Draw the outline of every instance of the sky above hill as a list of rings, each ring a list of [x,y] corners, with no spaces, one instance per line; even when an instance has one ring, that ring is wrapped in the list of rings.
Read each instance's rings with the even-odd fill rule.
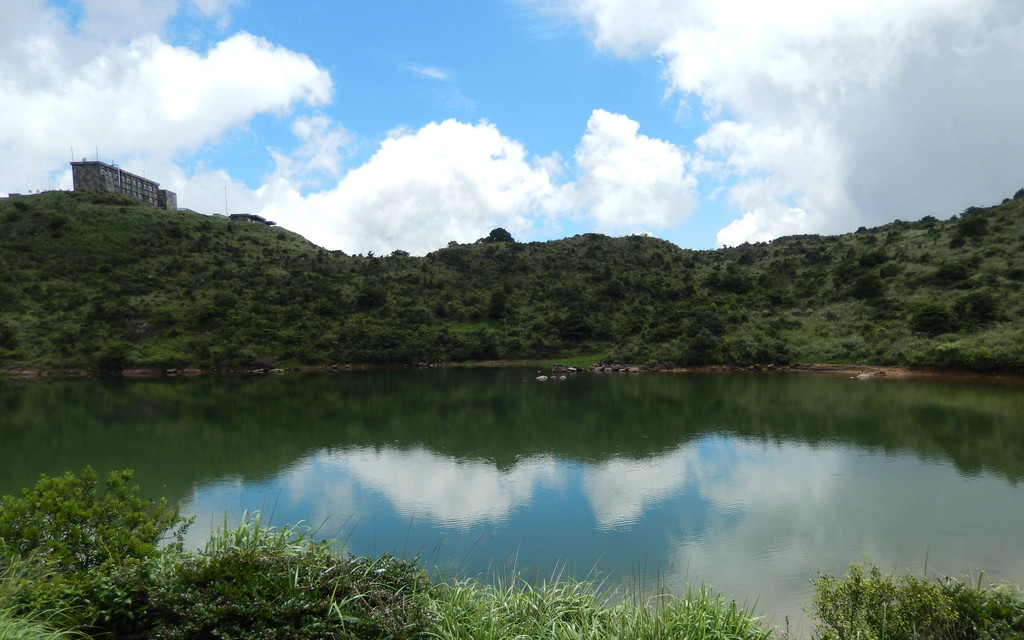
[[[712,248],[800,233],[841,233],[898,219],[945,218],[971,205],[995,204],[1024,186],[1024,4],[1018,0],[578,0],[312,0],[290,3],[259,0],[0,0],[0,194],[71,187],[70,159],[98,159],[148,177],[177,192],[180,205],[203,213],[256,212],[328,249],[381,255],[399,249],[420,255],[453,241],[470,242],[501,226],[521,241],[553,239],[590,231],[614,235],[649,233],[689,248]]]

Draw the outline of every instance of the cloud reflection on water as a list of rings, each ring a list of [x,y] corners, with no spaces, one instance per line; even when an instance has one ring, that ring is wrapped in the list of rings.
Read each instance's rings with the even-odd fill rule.
[[[200,512],[227,508],[258,495],[272,495],[279,521],[331,522],[326,531],[350,522],[371,533],[375,550],[400,547],[415,522],[422,540],[465,537],[460,552],[483,530],[504,538],[502,544],[484,552],[507,554],[532,547],[556,559],[578,558],[581,565],[628,573],[639,568],[670,587],[681,588],[686,583],[707,583],[737,598],[759,598],[759,609],[798,618],[812,591],[807,580],[819,571],[842,573],[849,562],[872,561],[883,566],[920,572],[928,555],[930,568],[952,575],[985,569],[1000,579],[1024,583],[1024,553],[1017,532],[1024,530],[1024,492],[1005,480],[989,475],[966,478],[948,464],[922,460],[911,454],[886,454],[849,446],[771,441],[712,434],[646,459],[614,458],[594,463],[546,455],[525,457],[504,468],[484,459],[459,459],[419,447],[360,447],[319,450],[274,477],[241,489],[231,482],[199,489],[188,509]]]

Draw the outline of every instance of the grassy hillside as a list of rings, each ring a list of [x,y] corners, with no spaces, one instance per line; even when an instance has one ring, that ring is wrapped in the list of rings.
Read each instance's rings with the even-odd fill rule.
[[[1024,197],[987,209],[971,209],[948,220],[901,221],[840,236],[797,236],[715,251],[690,251],[651,237],[613,238],[591,234],[543,243],[517,243],[499,229],[475,244],[453,245],[419,258],[397,251],[388,257],[352,256],[324,250],[284,229],[192,213],[158,211],[117,195],[94,193],[47,193],[0,200],[0,366],[119,368],[134,365],[218,367],[247,365],[256,358],[273,358],[287,364],[546,358],[596,353],[627,362],[670,365],[836,362],[914,365],[976,370],[1024,370],[1024,263]]]

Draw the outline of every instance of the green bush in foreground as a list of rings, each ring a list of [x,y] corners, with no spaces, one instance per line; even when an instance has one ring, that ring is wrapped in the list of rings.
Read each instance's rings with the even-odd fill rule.
[[[860,565],[851,565],[849,572],[841,579],[830,576],[819,576],[814,582],[816,590],[813,613],[819,621],[819,633],[822,640],[875,639],[881,640],[924,639],[977,640],[986,639],[1024,639],[1024,600],[1019,590],[1006,586],[983,589],[979,586],[974,588],[952,579],[936,582],[908,575],[899,576],[885,575],[875,566],[866,572]]]
[[[6,495],[0,501],[0,537],[8,551],[24,557],[34,555],[46,559],[55,571],[64,574],[85,573],[107,564],[117,564],[129,559],[143,558],[154,554],[158,544],[169,529],[182,523],[178,510],[167,506],[165,501],[155,502],[137,496],[138,487],[129,486],[132,471],[111,472],[106,479],[101,491],[97,474],[88,466],[79,476],[69,473],[59,477],[43,476],[33,489],[24,489],[21,499]]]
[[[257,514],[234,530],[220,530],[213,535],[205,551],[198,553],[169,553],[115,575],[102,595],[104,615],[97,629],[125,639],[179,640],[218,637],[257,639],[369,638],[410,638],[422,636],[431,625],[424,599],[432,587],[423,572],[412,564],[386,555],[376,560],[344,558],[333,551],[328,544],[311,542],[304,529],[263,527]]]
[[[24,489],[20,498],[5,495],[0,501],[0,569],[8,577],[4,581],[2,602],[7,601],[11,613],[47,611],[60,613],[53,616],[72,626],[89,624],[97,614],[95,593],[110,577],[124,566],[159,555],[158,545],[169,531],[177,527],[176,535],[180,537],[189,523],[180,518],[178,508],[137,496],[138,487],[130,486],[131,471],[111,472],[101,485],[96,473],[88,466],[79,476],[70,473],[57,477],[42,476],[34,488]]]

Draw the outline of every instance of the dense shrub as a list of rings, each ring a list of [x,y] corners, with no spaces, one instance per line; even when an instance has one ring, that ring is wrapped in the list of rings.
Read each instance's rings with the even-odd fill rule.
[[[24,489],[22,497],[4,496],[0,501],[0,544],[9,552],[25,557],[36,557],[61,574],[83,574],[102,566],[150,556],[156,552],[157,545],[171,528],[184,526],[178,510],[167,505],[164,500],[157,502],[137,496],[138,487],[130,486],[131,470],[111,472],[101,487],[96,473],[88,466],[79,476],[70,473],[57,477],[42,476],[34,488]]]
[[[225,528],[215,533],[202,553],[173,553],[127,568],[109,581],[100,596],[105,614],[98,630],[125,639],[179,640],[221,637],[254,639],[357,638],[409,638],[422,635],[433,625],[424,601],[433,588],[423,572],[411,563],[386,555],[374,560],[343,557],[327,544],[313,542],[301,527],[262,527],[258,513],[231,531]]]
[[[912,312],[910,319],[910,327],[912,331],[932,337],[945,333],[956,331],[956,320],[952,313],[943,305],[938,303],[923,304]]]
[[[21,579],[10,580],[5,589],[8,611],[31,618],[37,612],[53,612],[68,627],[88,627],[100,614],[96,594],[110,578],[124,567],[158,555],[158,544],[170,534],[180,539],[188,523],[180,518],[178,509],[169,507],[163,500],[157,502],[139,497],[136,487],[128,485],[132,471],[118,471],[109,474],[102,487],[94,471],[87,467],[79,476],[69,473],[59,477],[42,477],[34,488],[24,489],[22,497],[4,496],[0,501],[0,568],[9,573],[16,567]]]
[[[932,275],[932,279],[934,283],[940,286],[948,286],[956,284],[966,279],[969,275],[969,270],[966,264],[958,262],[948,262],[939,266]]]
[[[998,313],[998,300],[988,291],[975,291],[959,297],[953,306],[953,310],[961,324],[971,327],[979,326],[996,320]]]
[[[855,279],[849,291],[849,295],[855,298],[864,299],[869,299],[881,297],[884,293],[885,289],[884,285],[880,277],[875,274],[864,274]]]
[[[957,223],[957,235],[964,237],[976,237],[984,235],[988,232],[988,221],[980,212],[968,210],[960,219]]]
[[[816,589],[812,613],[819,622],[819,633],[822,640],[863,638],[892,640],[943,639],[954,640],[1007,639],[1024,637],[1024,599],[1019,591],[1011,587],[974,588],[952,579],[935,582],[908,575],[901,576],[885,575],[875,566],[866,572],[860,565],[851,565],[848,573],[840,579],[830,576],[820,576],[813,582]]]

